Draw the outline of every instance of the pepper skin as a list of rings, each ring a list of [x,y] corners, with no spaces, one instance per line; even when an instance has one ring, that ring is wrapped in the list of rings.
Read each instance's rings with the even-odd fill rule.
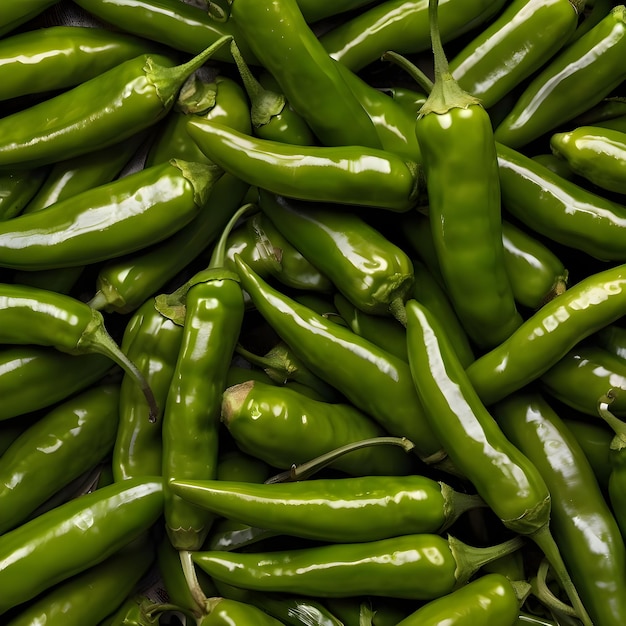
[[[338,389],[359,409],[372,417],[391,435],[406,437],[416,445],[416,452],[425,462],[438,463],[445,459],[445,453],[426,421],[421,403],[414,388],[408,364],[342,326],[332,322],[274,289],[251,271],[235,256],[242,287],[247,292],[258,311],[313,373]]]
[[[101,562],[147,530],[157,521],[163,510],[162,482],[153,480],[129,480],[102,488],[61,505],[16,528],[0,537],[0,587],[3,591],[0,601],[0,615],[62,581]]]
[[[485,350],[497,345],[509,336],[523,321],[517,310],[509,278],[505,268],[501,221],[501,207],[497,158],[490,117],[477,99],[462,90],[451,76],[438,29],[436,8],[431,4],[432,35],[435,66],[435,81],[432,90],[415,123],[415,132],[423,157],[428,203],[428,214],[438,261],[448,294],[461,323],[474,343]]]
[[[0,9],[0,36],[4,35],[43,12],[44,10],[58,2],[58,0],[4,0]]]
[[[48,172],[46,167],[42,167],[29,170],[18,170],[14,171],[0,172],[0,221],[12,219],[21,213],[35,195],[45,180]]]
[[[564,46],[577,27],[580,11],[586,0],[514,0],[485,28],[458,53],[450,62],[451,73],[463,89],[479,99],[485,108],[490,108],[510,92],[525,79],[541,67]]]
[[[623,60],[626,49],[626,7],[618,5],[591,30],[568,46],[537,74],[518,98],[512,110],[494,130],[496,141],[512,148],[522,147],[575,117],[598,103],[623,81],[626,74]]]
[[[31,94],[68,88],[86,81],[124,62],[147,52],[149,42],[121,33],[117,33],[101,28],[73,26],[53,26],[24,32],[4,38],[0,43],[0,83],[2,87],[0,100]]]
[[[23,215],[6,222],[0,222],[0,266],[18,269],[50,269],[88,264],[133,252],[162,240],[181,229],[199,212],[212,185],[224,173],[218,167],[180,161],[173,161],[146,169],[56,203],[45,210]]]
[[[508,397],[493,408],[494,415],[506,435],[537,467],[549,488],[552,501],[551,528],[578,592],[594,624],[612,626],[624,624],[626,620],[626,596],[622,593],[626,582],[626,549],[618,526],[582,450],[561,420],[548,403],[539,393],[523,392]]]
[[[503,554],[516,550],[522,544],[517,538],[496,546],[481,548],[470,547],[451,537],[446,539],[438,535],[421,533],[362,543],[325,545],[301,549],[255,553],[244,553],[199,551],[192,554],[193,561],[213,578],[242,588],[266,592],[277,591],[320,597],[344,597],[368,595],[419,600],[428,600],[443,596],[465,582],[478,567]]]
[[[519,609],[521,603],[516,594],[512,581],[499,574],[485,574],[443,597],[429,602],[399,622],[396,626],[439,626],[444,623],[448,626],[472,626],[476,624],[483,626],[515,626],[518,622]]]
[[[119,399],[119,387],[111,385],[93,387],[58,405],[24,432],[0,458],[0,534],[15,527],[23,521],[51,496],[105,458],[111,452],[118,425],[117,410]]]
[[[505,210],[532,230],[556,242],[584,252],[597,259],[620,261],[626,260],[626,207],[611,201],[555,174],[546,167],[517,151],[499,144],[497,148],[502,201]]]
[[[371,541],[405,534],[440,533],[450,526],[466,509],[482,505],[479,498],[458,493],[443,483],[418,475],[402,476],[370,476],[336,479],[313,479],[297,482],[260,484],[226,481],[172,481],[169,486],[176,494],[192,503],[229,519],[282,534],[329,542],[345,543]]]
[[[3,117],[0,121],[0,168],[34,166],[51,163],[94,151],[114,144],[156,124],[172,107],[185,80],[210,57],[214,50],[228,40],[224,38],[183,65],[174,66],[172,59],[163,55],[141,55],[122,63],[75,87],[34,105]]]
[[[626,294],[626,266],[620,265],[588,276],[549,302],[527,319],[515,333],[499,346],[481,356],[467,367],[467,373],[472,384],[484,404],[490,405],[538,378],[561,359],[566,353],[582,340],[623,316]]]
[[[266,193],[260,190],[259,206],[285,238],[289,241],[317,268],[332,281],[337,290],[361,310],[367,313],[381,315],[399,315],[413,285],[414,279],[412,262],[406,253],[363,219],[351,212],[324,205],[299,204],[284,197]]]
[[[550,139],[550,145],[554,153],[567,161],[570,168],[576,173],[602,189],[626,195],[626,133],[606,128],[583,126],[567,132],[555,133]]]
[[[385,431],[369,417],[348,403],[335,404],[313,399],[288,387],[269,385],[253,380],[226,389],[223,394],[221,419],[240,448],[245,452],[279,469],[288,469],[294,464],[303,463],[344,445],[386,435]],[[377,475],[404,475],[411,471],[411,463],[406,453],[395,446],[386,445],[365,448],[340,457],[332,463],[332,467],[354,476],[366,474]]]
[[[197,626],[245,626],[253,624],[256,626],[280,626],[282,623],[271,616],[264,611],[250,604],[230,599],[222,598],[210,599],[210,608],[207,614],[202,617],[196,622]]]
[[[90,386],[103,377],[115,366],[107,357],[97,354],[72,355],[62,353],[50,347],[43,347],[31,345],[4,346],[0,353],[0,420],[4,420],[23,415],[51,406]]]
[[[201,120],[194,120],[188,124],[188,131],[208,158],[228,172],[249,183],[271,192],[293,198],[381,208],[404,213],[413,208],[421,188],[420,165],[392,152],[359,146],[298,146],[256,138],[227,128],[219,124]]]

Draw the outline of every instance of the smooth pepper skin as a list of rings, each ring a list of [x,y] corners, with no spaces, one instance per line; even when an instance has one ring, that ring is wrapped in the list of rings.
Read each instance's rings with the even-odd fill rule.
[[[328,320],[273,288],[247,268],[243,262],[236,258],[237,269],[243,288],[250,296],[255,306],[266,320],[313,373],[338,389],[358,408],[374,418],[389,434],[407,438],[415,444],[417,454],[425,461],[435,463],[445,459],[445,454],[427,422],[421,403],[414,388],[408,364],[342,326]]]
[[[622,593],[626,582],[626,551],[620,530],[583,452],[560,418],[540,393],[530,391],[513,394],[493,407],[493,413],[505,434],[537,467],[549,488],[552,500],[551,529],[581,598],[594,624],[618,626],[626,621],[626,596]]]
[[[494,133],[497,141],[512,148],[525,146],[535,139],[572,119],[598,103],[623,81],[626,72],[623,61],[626,50],[626,7],[618,5],[591,30],[568,46],[537,74],[517,100],[512,110],[497,127]]]
[[[550,145],[554,153],[564,159],[575,173],[585,178],[602,189],[626,195],[626,133],[606,128],[583,126],[570,131],[554,134],[550,139]]]
[[[472,483],[481,496],[508,528],[523,534],[530,534],[548,524],[550,513],[550,494],[541,476],[531,462],[508,441],[475,392],[442,327],[427,309],[413,299],[407,302],[407,341],[410,366],[416,388],[429,416],[432,427],[446,448],[453,462]]]
[[[626,266],[620,265],[588,276],[546,304],[526,320],[519,329],[499,346],[484,354],[466,368],[467,374],[478,395],[485,404],[490,405],[538,378],[582,340],[623,316],[626,296]]]
[[[197,620],[197,626],[245,626],[251,624],[258,626],[280,626],[282,623],[264,611],[248,603],[226,598],[216,598],[209,601],[211,603],[211,607],[207,614]]]
[[[3,593],[0,597],[0,614],[34,597],[52,586],[101,562],[147,530],[156,522],[163,510],[163,496],[161,480],[139,479],[116,483],[70,501],[37,517],[0,537],[0,587]]]
[[[26,519],[39,506],[63,487],[104,459],[111,452],[115,438],[118,424],[117,412],[119,400],[119,385],[100,385],[91,388],[58,405],[26,430],[0,457],[0,534],[15,527]]]
[[[546,167],[516,150],[498,143],[497,150],[503,208],[509,213],[531,229],[549,239],[581,251],[601,260],[626,261],[626,208],[602,195],[596,194],[554,173]]]
[[[0,172],[0,221],[10,220],[20,214],[36,194],[46,178],[48,171],[46,167],[3,172]]]
[[[439,626],[444,623],[448,626],[472,626],[476,624],[483,626],[514,626],[518,624],[519,608],[520,604],[510,580],[501,574],[492,573],[483,575],[445,596],[431,601],[427,603],[398,623],[397,626]]]
[[[64,89],[86,81],[130,59],[146,53],[150,42],[122,33],[115,33],[107,29],[75,26],[53,26],[24,32],[4,38],[0,43],[0,82],[2,86],[0,101],[28,94]]]
[[[367,415],[348,403],[330,403],[314,399],[285,386],[277,386],[256,381],[248,381],[225,389],[223,394],[221,419],[241,449],[276,468],[288,469],[294,464],[303,463],[335,449],[340,446],[385,435],[385,431]],[[395,446],[385,446],[365,448],[340,457],[332,463],[332,467],[353,476],[358,476],[364,473],[374,475],[403,475],[410,471],[411,463],[406,453]]]
[[[578,21],[580,0],[514,0],[485,28],[450,61],[450,70],[463,89],[479,99],[484,107],[489,108],[513,90],[516,86],[542,66],[564,46],[577,27]]]
[[[404,213],[414,206],[421,187],[420,173],[421,169],[417,162],[408,160],[392,152],[361,146],[297,146],[253,137],[209,121],[195,120],[188,124],[188,131],[208,158],[228,172],[252,185],[293,198],[381,208]]]
[[[83,265],[119,256],[145,248],[172,235],[191,221],[203,205],[203,199],[207,189],[224,172],[215,166],[179,161],[173,161],[139,171],[107,184],[93,188],[54,204],[45,210],[23,215],[0,224],[0,266],[18,269],[50,269]]]
[[[260,207],[280,232],[316,267],[333,282],[334,286],[363,312],[380,315],[390,315],[396,313],[408,297],[414,281],[412,262],[406,253],[358,215],[336,207],[320,204],[298,203],[287,198],[267,193],[261,190],[259,202]]]
[[[405,534],[440,533],[455,520],[463,510],[455,507],[455,495],[449,487],[421,475],[401,476],[366,476],[338,479],[319,479],[286,483],[261,484],[227,481],[172,481],[169,486],[175,493],[193,503],[229,519],[288,535],[329,542],[346,543],[377,540]]]
[[[0,9],[0,36],[2,36],[38,15],[51,6],[55,4],[59,0],[6,0]]]

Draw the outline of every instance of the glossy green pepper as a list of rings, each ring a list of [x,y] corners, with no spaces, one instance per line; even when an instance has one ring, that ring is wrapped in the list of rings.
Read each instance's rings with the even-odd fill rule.
[[[20,214],[36,194],[38,190],[44,182],[48,172],[46,167],[42,167],[29,170],[18,170],[14,171],[0,172],[0,221],[8,220]]]
[[[509,278],[505,269],[502,236],[498,165],[490,118],[477,99],[462,90],[451,74],[442,45],[438,25],[436,4],[430,2],[430,9],[435,69],[435,84],[415,123],[415,133],[423,155],[428,201],[428,213],[437,257],[449,297],[462,324],[471,339],[481,348],[493,347],[509,336],[523,321],[517,310]]]
[[[226,481],[172,481],[169,487],[178,495],[192,503],[229,519],[264,528],[273,532],[327,542],[346,543],[377,540],[399,535],[434,532],[441,533],[457,520],[466,510],[483,504],[479,498],[457,492],[444,483],[419,475],[402,476],[367,476],[338,479],[313,479],[297,482],[260,484]]]
[[[210,600],[210,607],[207,614],[197,621],[197,626],[246,626],[250,624],[255,624],[255,626],[280,626],[281,622],[262,610],[249,603],[239,601],[225,598],[215,598]]]
[[[381,208],[401,212],[409,211],[414,205],[422,187],[419,164],[389,151],[358,146],[298,146],[252,137],[209,121],[195,120],[188,124],[188,131],[208,158],[228,172],[253,185],[274,193],[293,198]]]
[[[594,624],[619,625],[626,619],[626,598],[622,592],[626,581],[626,549],[619,528],[582,450],[548,402],[540,394],[529,391],[511,395],[493,407],[493,413],[505,434],[535,465],[541,473],[550,491],[552,504],[550,526],[582,601]]]
[[[226,389],[223,394],[221,419],[240,448],[245,452],[279,469],[288,469],[294,464],[303,463],[344,445],[385,435],[384,430],[368,416],[348,403],[333,404],[314,399],[287,387],[270,385],[253,380]],[[410,472],[411,462],[406,453],[395,446],[377,446],[351,452],[333,462],[332,467],[351,475],[402,475]]]
[[[218,167],[180,161],[173,161],[139,171],[105,185],[93,188],[54,204],[45,210],[23,215],[6,222],[0,222],[0,266],[21,269],[50,269],[88,264],[126,254],[159,242],[188,224],[203,206],[212,185],[224,173]]]
[[[259,206],[285,238],[289,241],[317,268],[332,281],[337,290],[361,310],[367,313],[382,315],[393,315],[401,319],[403,304],[408,297],[414,281],[412,262],[405,252],[362,218],[349,211],[330,206],[300,203],[260,190]]]
[[[59,0],[6,0],[2,5],[0,12],[0,36],[4,35],[24,23],[35,17],[51,6],[57,3]]]
[[[3,39],[0,43],[0,82],[3,86],[0,95],[0,101],[24,95],[64,89],[86,81],[110,69],[123,62],[147,52],[150,46],[149,42],[121,33],[116,33],[103,28],[72,26],[52,26],[19,33]]]
[[[512,148],[524,146],[598,103],[624,80],[625,72],[623,60],[626,49],[626,6],[618,5],[592,29],[563,50],[536,75],[517,100],[512,110],[497,127],[494,134],[497,141]]]
[[[163,510],[163,497],[161,481],[145,479],[124,481],[102,488],[61,505],[5,534],[0,537],[0,585],[4,592],[0,600],[0,614],[4,614],[7,610],[33,598],[53,585],[100,563],[147,530],[157,521]]]
[[[575,173],[583,177],[602,189],[622,194],[626,194],[626,133],[606,128],[583,126],[570,131],[553,134],[550,139],[550,145],[554,153],[564,159]]]
[[[0,534],[17,526],[50,497],[109,455],[113,447],[118,425],[117,411],[119,399],[119,386],[103,385],[89,389],[58,405],[21,434],[0,458]]]
[[[279,591],[318,597],[348,597],[356,595],[367,595],[424,600],[441,597],[466,582],[480,566],[506,553],[514,551],[520,547],[522,541],[517,537],[498,545],[479,548],[467,545],[452,537],[445,538],[438,535],[422,533],[362,543],[325,545],[308,548],[257,553],[244,553],[199,551],[192,554],[194,563],[214,578],[232,585],[265,592]]]

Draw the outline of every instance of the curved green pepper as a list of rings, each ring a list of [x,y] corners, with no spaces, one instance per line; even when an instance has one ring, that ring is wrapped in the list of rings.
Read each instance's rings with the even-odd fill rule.
[[[282,623],[264,611],[251,604],[230,599],[224,598],[216,598],[209,600],[210,608],[208,613],[197,621],[197,626],[246,626],[253,624],[256,626],[281,626]]]
[[[2,3],[0,10],[0,37],[40,14],[49,7],[57,3],[59,0],[7,0]]]
[[[163,497],[161,481],[144,479],[124,481],[107,486],[63,504],[5,534],[0,537],[0,586],[3,591],[0,601],[0,614],[34,597],[52,586],[101,562],[147,530],[156,522],[163,510]]]
[[[223,394],[221,419],[237,444],[243,451],[277,468],[288,469],[294,464],[303,463],[346,444],[385,435],[384,430],[373,420],[348,403],[333,404],[313,399],[288,387],[269,385],[255,381],[249,381],[226,389]],[[332,467],[351,475],[402,475],[410,472],[411,462],[406,453],[395,446],[379,446],[361,449],[342,456],[333,462]]]
[[[45,210],[23,215],[6,222],[0,222],[0,266],[21,269],[49,269],[82,265],[126,254],[162,240],[179,230],[193,218],[204,204],[204,199],[214,181],[222,175],[222,170],[214,166],[180,161],[173,161],[145,169],[105,185],[88,190],[59,202]]]
[[[289,241],[317,268],[332,281],[337,290],[361,310],[367,313],[400,317],[403,305],[413,285],[414,279],[412,262],[405,252],[358,215],[337,207],[300,203],[260,190],[259,206],[285,238]]]
[[[512,148],[516,148],[526,145],[535,139],[570,120],[599,102],[624,80],[626,73],[623,61],[626,50],[626,7],[620,4],[587,33],[568,46],[537,74],[517,100],[512,110],[496,128],[494,133],[497,141]]]
[[[117,413],[119,398],[119,386],[105,385],[91,388],[57,406],[27,429],[0,457],[0,534],[15,527],[20,523],[50,496],[101,461],[111,452],[118,425]]]
[[[359,146],[298,146],[252,137],[209,121],[195,120],[188,124],[188,131],[208,158],[228,172],[253,185],[268,191],[293,198],[381,208],[401,212],[408,211],[414,206],[421,188],[420,165],[392,152]]]
[[[176,494],[194,504],[227,518],[278,533],[322,541],[344,543],[370,541],[407,534],[443,532],[468,509],[483,504],[479,498],[457,492],[445,484],[420,475],[403,476],[367,476],[337,479],[319,479],[296,482],[260,484],[226,481],[172,481],[169,486]]]
[[[626,133],[612,129],[586,126],[582,126],[570,131],[553,134],[550,139],[550,146],[555,154],[566,160],[570,168],[576,173],[602,189],[622,194],[626,194]]]
[[[36,194],[45,181],[48,171],[46,167],[41,167],[28,170],[18,170],[14,171],[0,172],[0,221],[9,220],[20,214]]]
[[[577,442],[545,399],[538,393],[524,392],[510,396],[493,407],[493,413],[505,434],[535,465],[541,473],[550,491],[552,504],[550,526],[582,601],[594,623],[618,626],[626,621],[626,598],[622,591],[626,582],[626,549],[619,528],[602,492],[599,488],[592,469]]]

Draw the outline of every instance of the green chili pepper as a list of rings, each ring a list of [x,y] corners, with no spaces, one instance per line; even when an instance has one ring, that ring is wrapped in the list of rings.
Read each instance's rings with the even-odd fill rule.
[[[258,311],[313,373],[338,389],[357,408],[371,416],[391,435],[406,437],[415,444],[418,457],[429,463],[441,463],[445,458],[445,453],[428,425],[413,385],[408,364],[388,353],[344,327],[332,322],[274,289],[251,271],[236,257],[238,271],[243,289],[248,293]]]
[[[180,161],[173,161],[145,169],[108,184],[84,192],[57,203],[43,211],[21,216],[0,224],[0,266],[21,269],[49,269],[87,264],[139,250],[164,239],[190,222],[204,204],[206,195],[214,183],[222,174],[222,170],[214,166]]]
[[[527,583],[522,583],[520,592],[516,588],[516,583],[499,574],[486,574],[474,580],[445,596],[429,602],[399,622],[397,626],[435,626],[444,623],[454,626],[470,626],[479,622],[482,626],[515,626],[518,619],[519,609],[530,589]]]
[[[626,208],[557,175],[536,161],[503,145],[498,145],[499,174],[503,205],[506,211],[534,231],[552,240],[583,252],[602,260],[626,260],[626,240],[623,235],[626,225]]]
[[[477,99],[462,90],[451,76],[439,34],[436,5],[431,0],[430,9],[435,65],[435,84],[416,121],[415,132],[423,155],[428,199],[428,213],[438,260],[449,297],[463,326],[472,340],[482,348],[493,347],[509,336],[523,321],[517,310],[510,281],[505,268],[502,237],[498,166],[490,118]]]
[[[599,103],[591,107],[583,113],[570,120],[573,127],[588,125],[604,125],[604,123],[612,124],[610,123],[626,115],[626,99],[619,96],[605,98]]]
[[[103,377],[113,366],[110,359],[100,354],[90,354],[78,355],[64,354],[51,348],[30,345],[5,346],[0,353],[0,420],[21,416],[50,406],[88,387]]]
[[[523,146],[575,117],[599,102],[624,80],[625,74],[623,60],[626,49],[626,6],[618,5],[593,28],[562,51],[536,75],[517,100],[512,110],[495,129],[495,137],[497,141],[512,148]]]
[[[269,477],[271,472],[269,466],[258,458],[248,455],[237,449],[221,452],[218,459],[217,473],[216,477],[218,481],[239,481],[255,483],[262,483]]]
[[[415,118],[428,97],[425,93],[400,85],[391,85],[389,86],[381,87],[377,88],[383,93],[389,96],[404,108],[409,113]]]
[[[132,543],[100,563],[62,583],[30,604],[8,623],[11,626],[31,626],[35,624],[45,624],[49,626],[83,626],[97,623],[122,603],[148,569],[154,557],[149,541],[141,540]]]
[[[156,310],[153,299],[148,299],[132,316],[125,329],[121,345],[122,349],[142,373],[153,392],[157,405],[164,408],[182,339],[182,328],[163,316]],[[162,447],[161,424],[148,420],[149,408],[144,397],[130,378],[125,375],[121,384],[119,404],[119,423],[112,458],[113,475],[117,481],[140,476],[159,476],[162,472]]]
[[[552,504],[550,524],[555,539],[584,605],[594,624],[623,624],[626,618],[626,598],[622,591],[626,582],[626,549],[617,524],[596,481],[593,471],[577,442],[545,399],[538,393],[529,392],[512,395],[493,407],[493,413],[505,434],[538,468],[550,491]]]
[[[153,480],[130,480],[108,486],[68,502],[0,536],[0,585],[3,591],[0,603],[0,614],[34,597],[52,586],[101,562],[150,528],[162,514],[163,506],[162,482]]]
[[[227,244],[227,266],[235,272],[234,255],[238,255],[261,276],[266,278],[273,277],[290,288],[330,293],[334,288],[332,282],[298,251],[281,233],[269,218],[262,213],[257,213],[247,219],[230,234]]]
[[[414,278],[411,260],[403,250],[391,242],[365,220],[351,212],[324,205],[299,204],[286,198],[261,191],[259,201],[260,207],[280,232],[316,267],[332,281],[337,290],[363,312],[381,315],[393,315],[401,320],[403,304],[413,285]]]
[[[610,352],[610,353],[624,361],[626,360],[626,329],[620,325],[619,322],[606,325],[599,330],[593,337],[599,346]]]
[[[583,126],[570,131],[553,134],[550,139],[550,145],[554,153],[566,160],[570,168],[576,173],[602,189],[624,194],[626,190],[625,178],[626,174],[626,133],[606,128]]]
[[[231,218],[213,251],[208,267],[193,277],[181,288],[168,297],[157,296],[155,303],[161,313],[183,324],[182,342],[169,388],[163,418],[163,475],[167,478],[168,487],[165,491],[165,511],[166,529],[174,546],[179,549],[199,549],[209,531],[212,516],[182,500],[169,487],[170,481],[178,479],[214,479],[217,471],[219,428],[222,393],[226,386],[226,375],[240,332],[244,314],[243,294],[236,274],[225,268],[225,245],[227,237],[234,224],[251,205],[244,205]],[[179,307],[184,307],[184,316],[180,312]]]
[[[275,78],[290,105],[307,123],[322,144],[329,146],[360,145],[378,149],[382,147],[372,121],[341,75],[339,70],[307,23],[295,0],[273,0],[263,5],[250,0],[229,0],[231,20],[238,26],[259,63]]]
[[[320,597],[348,597],[356,595],[367,595],[426,600],[443,596],[466,582],[481,565],[501,555],[518,549],[522,542],[518,536],[499,545],[479,548],[467,545],[452,537],[444,538],[438,535],[422,533],[363,543],[325,545],[303,549],[255,553],[243,553],[199,551],[192,554],[193,562],[214,578],[232,585],[265,592],[278,591]]]
[[[386,351],[407,362],[408,358],[406,347],[406,334],[403,326],[397,323],[394,319],[377,315],[368,314],[355,306],[340,293],[336,293],[333,300],[338,312],[351,330],[358,335],[377,345]]]
[[[30,426],[32,421],[36,419],[37,415],[28,420],[14,420],[0,424],[0,463],[3,454],[24,431]]]
[[[354,71],[358,71],[379,58],[386,50],[393,50],[399,53],[416,53],[429,50],[431,44],[427,12],[428,0],[388,0],[379,3],[323,34],[319,39],[330,56]],[[452,0],[443,0],[441,4],[442,38],[447,41],[452,40],[484,23],[497,14],[505,3],[504,0],[475,0],[459,2]]]
[[[14,171],[0,172],[0,221],[8,220],[20,214],[35,195],[43,183],[48,173],[47,168],[41,167],[30,170],[18,170]]]
[[[106,385],[92,388],[58,405],[24,432],[0,458],[0,534],[18,525],[50,496],[105,458],[112,450],[118,425],[117,412],[119,397],[119,386]]]
[[[566,44],[578,25],[578,17],[585,4],[585,0],[514,0],[485,28],[460,51],[450,62],[450,71],[463,89],[479,99],[485,108],[491,107],[537,70],[544,65]]]
[[[192,503],[229,519],[264,528],[274,532],[327,542],[345,543],[371,541],[405,534],[428,533],[441,533],[457,520],[466,510],[482,504],[480,499],[455,491],[444,483],[419,475],[404,476],[368,476],[338,479],[320,479],[287,483],[261,484],[226,481],[173,481],[169,485],[176,494]]]
[[[620,416],[626,416],[626,397],[622,397],[622,392],[626,392],[626,363],[606,350],[592,343],[580,342],[540,377],[541,386],[547,395],[586,415],[597,416],[597,400],[611,388],[619,392],[612,406],[613,412]]]
[[[283,624],[264,611],[251,604],[230,599],[220,598],[215,598],[210,601],[210,608],[208,613],[197,622],[197,626],[245,626],[251,624],[255,624],[255,626],[279,626]]]
[[[122,30],[144,38],[164,44],[174,49],[194,54],[198,54],[224,37],[234,37],[248,60],[254,60],[236,25],[216,22],[207,15],[207,11],[185,2],[181,7],[179,0],[106,0],[77,0],[76,4],[98,18]],[[233,62],[226,48],[216,51],[214,58],[221,61]]]
[[[479,494],[507,528],[530,538],[537,544],[547,557],[582,622],[591,624],[550,530],[551,494],[541,474],[531,461],[510,442],[485,407],[455,354],[444,329],[427,309],[414,300],[407,302],[407,337],[410,366],[416,388],[427,412],[431,425],[446,448],[453,462],[474,486]]]
[[[151,391],[142,375],[122,351],[106,330],[102,314],[82,302],[71,297],[44,290],[18,285],[0,284],[0,343],[11,344],[32,344],[53,347],[70,355],[94,353],[106,356],[128,373],[140,387],[145,395],[150,409],[150,417],[154,419],[158,410]]]
[[[504,398],[509,394],[538,378],[561,359],[568,351],[585,338],[623,316],[625,291],[624,286],[626,267],[620,265],[588,276],[549,302],[527,319],[519,329],[499,346],[483,355],[467,367],[467,373],[471,382],[482,401],[488,405]]]
[[[53,26],[19,33],[3,39],[0,43],[0,82],[3,87],[0,93],[0,100],[72,87],[88,80],[124,62],[147,52],[150,43],[134,37],[102,28],[75,26]]]
[[[381,208],[404,213],[412,208],[421,189],[420,165],[392,152],[359,146],[296,146],[249,136],[208,121],[194,120],[188,124],[188,131],[208,158],[230,173],[253,185],[275,193],[293,198]]]
[[[576,175],[565,160],[552,153],[546,153],[532,156],[532,160],[538,163],[560,177],[571,181],[576,182]]]
[[[2,36],[35,17],[51,6],[57,3],[59,0],[5,0],[0,9],[0,36]]]
[[[382,428],[370,418],[348,403],[329,403],[311,398],[288,387],[269,385],[255,381],[249,381],[226,389],[223,394],[221,418],[239,447],[245,452],[277,468],[286,469],[331,451],[340,446],[384,435]],[[403,475],[410,472],[411,462],[407,454],[393,446],[360,449],[333,461],[332,467],[351,475]]]
[[[28,165],[30,167],[66,159],[110,146],[151,126],[164,117],[173,105],[180,89],[187,78],[210,58],[213,52],[229,39],[224,37],[188,62],[176,67],[168,56],[144,54],[124,62],[75,87],[44,101],[6,116],[0,120],[0,168]]]

